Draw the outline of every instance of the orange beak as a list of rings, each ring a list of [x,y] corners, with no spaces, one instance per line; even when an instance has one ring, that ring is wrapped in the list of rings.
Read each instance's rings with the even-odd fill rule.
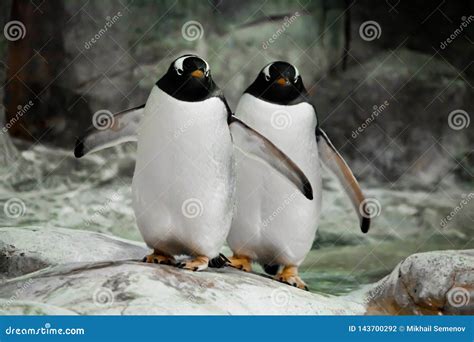
[[[285,78],[281,77],[277,79],[276,82],[278,84],[281,86],[286,85],[288,82],[289,81]]]
[[[198,78],[202,78],[204,75],[203,71],[199,70],[199,69],[196,70],[191,73],[192,78],[193,77]]]

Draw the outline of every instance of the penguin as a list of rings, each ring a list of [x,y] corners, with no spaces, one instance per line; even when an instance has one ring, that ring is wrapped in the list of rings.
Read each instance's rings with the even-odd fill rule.
[[[146,244],[154,251],[145,257],[143,262],[173,265],[187,270],[201,271],[207,268],[210,260],[217,258],[229,232],[233,215],[235,186],[234,148],[265,165],[271,165],[308,198],[312,198],[312,188],[308,179],[298,167],[266,138],[243,122],[233,116],[223,94],[212,78],[209,64],[199,56],[186,54],[173,61],[165,75],[156,82],[145,104],[116,114],[108,120],[108,125],[92,127],[77,141],[74,153],[77,158],[126,141],[137,141],[137,155],[132,184],[133,207],[138,228]],[[232,141],[230,128],[239,135],[238,141]],[[179,262],[176,256],[189,256]]]
[[[361,230],[365,233],[369,230],[370,219],[361,208],[365,209],[364,196],[358,183],[350,169],[329,139],[326,133],[320,128],[315,107],[311,104],[301,76],[297,68],[287,62],[277,61],[265,66],[240,98],[234,115],[263,134],[299,166],[308,178],[314,189],[313,199],[309,199],[299,193],[293,184],[288,183],[278,174],[265,165],[260,164],[240,153],[236,152],[236,211],[227,242],[233,253],[229,265],[249,272],[253,261],[262,264],[266,272],[275,276],[276,280],[307,290],[307,286],[298,274],[298,268],[310,250],[314,241],[321,211],[322,187],[320,162],[335,174],[350,198],[359,216]]]

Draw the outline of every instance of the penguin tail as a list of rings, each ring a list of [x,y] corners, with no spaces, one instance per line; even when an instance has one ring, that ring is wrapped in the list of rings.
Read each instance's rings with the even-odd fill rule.
[[[209,261],[209,267],[214,268],[221,268],[226,266],[230,264],[230,260],[223,254],[221,253],[216,257],[214,258]]]

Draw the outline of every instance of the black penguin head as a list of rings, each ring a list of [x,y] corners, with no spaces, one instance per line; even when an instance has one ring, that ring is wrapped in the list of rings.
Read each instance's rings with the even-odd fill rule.
[[[256,79],[245,92],[269,102],[281,104],[291,104],[301,97],[305,98],[307,93],[301,77],[297,68],[289,63],[281,61],[277,61],[269,64],[262,69]]]
[[[183,55],[172,62],[166,74],[157,82],[157,86],[168,94],[179,100],[192,102],[204,100],[215,90],[216,86],[212,79],[209,64],[203,59],[195,55]]]

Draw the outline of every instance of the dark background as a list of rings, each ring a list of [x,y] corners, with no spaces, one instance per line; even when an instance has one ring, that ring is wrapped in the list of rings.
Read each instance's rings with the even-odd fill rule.
[[[102,109],[117,111],[144,102],[153,84],[176,56],[188,51],[196,52],[208,59],[216,79],[233,106],[263,65],[271,60],[287,60],[297,65],[317,107],[321,122],[336,144],[351,161],[362,179],[401,185],[400,178],[410,180],[410,186],[423,185],[433,186],[451,172],[459,179],[472,180],[473,169],[472,144],[472,127],[459,131],[452,131],[447,124],[448,113],[458,108],[473,113],[473,39],[474,25],[470,25],[442,50],[441,45],[473,12],[474,1],[295,1],[173,1],[64,1],[60,0],[40,1],[17,0],[1,2],[0,21],[20,20],[26,27],[26,37],[13,43],[2,39],[1,52],[4,103],[7,121],[14,116],[18,107],[33,99],[35,106],[8,130],[11,135],[30,141],[70,147],[77,135],[89,126],[93,113]],[[371,115],[374,106],[380,106],[386,100],[391,105],[355,140],[350,134]],[[202,38],[192,41],[185,40],[180,29],[189,20],[199,21],[203,28]],[[363,41],[359,33],[360,24],[370,20],[376,21],[381,29],[379,39]],[[119,11],[123,16],[87,50],[84,45]],[[301,14],[272,44],[264,44],[283,25],[285,15]]]

